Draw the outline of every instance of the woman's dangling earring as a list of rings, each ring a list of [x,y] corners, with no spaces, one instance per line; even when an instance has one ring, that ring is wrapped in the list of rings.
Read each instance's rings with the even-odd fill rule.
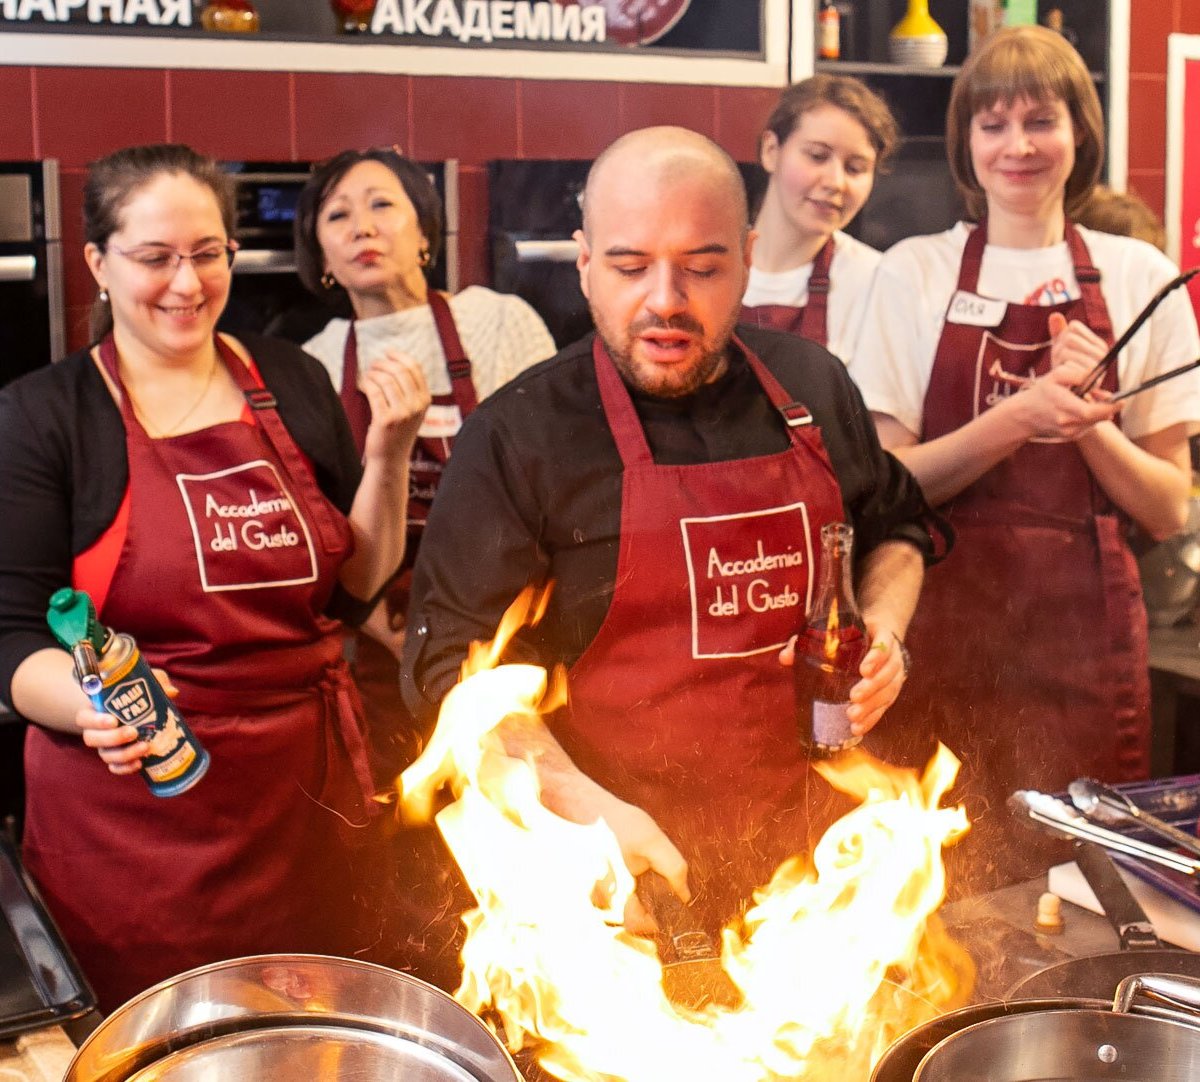
[[[98,297],[101,302],[106,304],[109,303],[109,295],[107,290],[102,288],[98,293]]]
[[[425,244],[418,250],[418,262],[420,267],[424,268],[430,265],[431,257],[431,251],[429,245]]]
[[[321,285],[327,290],[331,290],[337,284],[336,280],[332,274],[326,271],[320,278]]]

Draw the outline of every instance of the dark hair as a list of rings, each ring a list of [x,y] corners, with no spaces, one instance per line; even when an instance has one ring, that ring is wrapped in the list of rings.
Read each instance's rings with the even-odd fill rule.
[[[900,141],[898,125],[886,101],[855,77],[822,73],[789,86],[783,91],[765,125],[764,133],[772,131],[781,147],[797,127],[804,114],[827,105],[842,110],[861,124],[876,152],[875,171],[880,172]]]
[[[435,262],[440,251],[443,231],[443,211],[440,199],[424,168],[392,148],[372,148],[367,150],[346,150],[314,167],[298,199],[294,224],[294,240],[297,272],[304,285],[315,294],[324,297],[327,293],[322,284],[324,257],[317,235],[317,220],[320,209],[331,191],[353,167],[363,162],[374,161],[386,166],[397,178],[415,210],[419,227],[429,245],[429,264]]]
[[[232,182],[215,161],[182,144],[154,144],[124,148],[90,164],[83,192],[83,221],[85,242],[95,244],[103,253],[112,234],[120,229],[123,209],[137,192],[162,174],[187,176],[211,190],[216,200],[227,236],[232,238],[235,224],[235,205]],[[89,321],[93,341],[104,337],[112,328],[111,306],[98,296],[93,303]]]
[[[986,197],[974,173],[970,145],[970,126],[975,114],[1002,101],[1008,106],[1021,97],[1044,103],[1058,98],[1067,106],[1077,141],[1075,164],[1065,184],[1064,209],[1071,217],[1088,198],[1101,173],[1105,150],[1104,118],[1096,90],[1083,59],[1061,34],[1040,26],[1016,26],[996,31],[968,58],[954,81],[947,116],[947,151],[951,171],[971,217],[978,220],[986,209]]]

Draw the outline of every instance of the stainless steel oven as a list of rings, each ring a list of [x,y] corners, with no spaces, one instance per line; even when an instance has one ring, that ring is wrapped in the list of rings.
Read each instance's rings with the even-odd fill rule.
[[[233,265],[234,280],[230,300],[220,324],[223,330],[274,334],[296,342],[306,341],[334,316],[350,314],[309,294],[297,276],[293,246],[293,226],[298,197],[312,167],[307,162],[226,162],[223,167],[234,177],[237,209],[235,233],[241,246]],[[456,292],[459,282],[458,224],[459,217],[457,160],[424,164],[442,200],[446,224],[442,255],[429,270],[429,281],[436,288]]]
[[[59,358],[65,354],[65,321],[62,266],[58,161],[47,160],[35,162],[0,162],[0,385]]]

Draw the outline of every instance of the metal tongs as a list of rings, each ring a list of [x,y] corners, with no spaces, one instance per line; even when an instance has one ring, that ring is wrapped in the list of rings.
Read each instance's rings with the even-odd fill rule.
[[[1183,849],[1194,856],[1200,857],[1200,838],[1177,828],[1141,808],[1127,795],[1092,778],[1078,778],[1067,787],[1072,804],[1089,819],[1102,825],[1106,823],[1132,822],[1165,839],[1175,846]]]
[[[1094,389],[1119,355],[1167,296],[1188,282],[1200,272],[1199,266],[1182,273],[1162,287],[1152,298],[1115,343],[1097,363],[1080,384],[1073,388],[1075,394],[1082,397]],[[1200,365],[1200,359],[1147,381],[1138,387],[1118,394],[1113,400],[1123,399]]]
[[[1031,790],[1018,790],[1008,799],[1011,808],[1047,830],[1069,838],[1093,842],[1112,851],[1156,863],[1175,871],[1200,879],[1200,860],[1129,837],[1091,822],[1070,805],[1050,795]]]

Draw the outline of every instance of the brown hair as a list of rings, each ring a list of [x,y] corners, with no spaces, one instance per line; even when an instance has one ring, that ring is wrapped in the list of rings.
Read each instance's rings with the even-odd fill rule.
[[[1020,97],[1039,102],[1062,100],[1069,112],[1077,142],[1074,166],[1065,186],[1064,201],[1066,213],[1073,216],[1080,205],[1088,198],[1099,177],[1105,153],[1104,118],[1092,79],[1080,55],[1061,35],[1042,26],[1007,27],[988,36],[966,62],[954,81],[947,116],[947,151],[950,168],[971,217],[978,220],[986,211],[986,197],[974,174],[970,144],[970,125],[976,113],[1002,102],[1008,106]]]
[[[373,161],[382,164],[395,175],[415,210],[418,225],[429,247],[429,266],[435,262],[440,251],[443,229],[443,210],[440,198],[424,167],[401,154],[394,148],[377,147],[365,150],[347,150],[315,166],[298,198],[294,223],[294,243],[298,277],[309,291],[319,296],[326,296],[328,292],[322,286],[324,255],[317,237],[317,218],[321,207],[333,189],[351,169],[362,162]],[[340,285],[332,288],[342,291]]]
[[[123,209],[137,192],[163,174],[187,176],[213,192],[227,236],[233,238],[235,206],[232,182],[215,161],[182,144],[154,144],[124,148],[91,164],[83,191],[84,242],[93,244],[103,252],[112,234],[120,229]],[[94,341],[104,337],[112,328],[111,306],[97,295],[89,319],[89,329]]]
[[[1073,215],[1076,222],[1094,230],[1117,235],[1133,237],[1148,242],[1161,250],[1165,250],[1166,238],[1164,225],[1152,209],[1136,194],[1117,192],[1103,184],[1097,184],[1088,199]]]
[[[772,131],[781,147],[797,127],[804,114],[827,105],[836,107],[851,116],[861,124],[876,152],[875,170],[882,173],[886,162],[900,141],[898,125],[886,101],[855,77],[821,73],[787,87],[780,96],[764,127],[764,133]]]

